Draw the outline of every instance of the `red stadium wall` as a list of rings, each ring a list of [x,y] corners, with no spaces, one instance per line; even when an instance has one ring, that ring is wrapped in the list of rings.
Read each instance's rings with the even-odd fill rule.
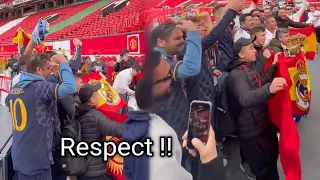
[[[144,46],[144,36],[142,31],[138,32],[115,35],[103,37],[87,39],[81,39],[83,46],[82,55],[92,55],[96,52],[98,52],[102,55],[120,55],[123,48],[127,48],[130,52],[131,55],[141,55],[145,53]],[[4,54],[7,56],[12,53],[17,53],[17,45],[0,45],[0,55]],[[63,49],[71,51],[71,55],[75,54],[73,53],[74,47],[71,40],[70,45],[68,45],[69,49]],[[59,47],[55,45],[52,47],[47,48],[50,50],[53,49],[58,51]]]
[[[83,48],[82,53],[84,55],[92,55],[96,52],[98,52],[103,55],[120,55],[122,49],[127,48],[130,52],[130,54],[135,55],[139,55],[144,53],[144,41],[143,32],[138,32],[136,33],[124,34],[108,36],[99,38],[83,39],[81,40],[83,44]],[[72,43],[71,44],[71,54],[73,54],[74,47]]]

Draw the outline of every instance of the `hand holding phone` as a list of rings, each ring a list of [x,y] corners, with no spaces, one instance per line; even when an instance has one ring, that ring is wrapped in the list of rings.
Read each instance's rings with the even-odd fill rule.
[[[208,140],[208,136],[210,128],[211,117],[212,111],[212,103],[208,101],[192,101],[190,105],[189,115],[188,132],[188,137],[187,146],[190,150],[195,148],[191,142],[193,138],[197,138],[201,140],[204,144],[206,144]]]
[[[205,146],[198,138],[193,138],[191,141],[195,149],[188,149],[190,154],[195,157],[197,155],[197,151],[199,153],[202,164],[207,163],[214,159],[218,156],[217,153],[216,142],[215,138],[215,134],[210,124],[210,128],[208,136],[208,141]],[[187,131],[182,138],[183,140],[183,147],[187,147],[188,131]]]

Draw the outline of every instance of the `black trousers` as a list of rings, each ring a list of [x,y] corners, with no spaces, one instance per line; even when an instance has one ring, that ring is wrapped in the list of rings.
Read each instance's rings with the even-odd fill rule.
[[[96,176],[98,177],[93,177],[79,176],[76,178],[79,180],[114,180],[114,177],[110,176],[112,175],[104,174],[106,175]]]
[[[279,180],[279,178],[277,166],[277,162],[279,154],[278,144],[278,140],[276,132],[267,134],[247,140],[240,140],[240,150],[245,160],[249,165],[252,172],[256,176],[256,180]]]

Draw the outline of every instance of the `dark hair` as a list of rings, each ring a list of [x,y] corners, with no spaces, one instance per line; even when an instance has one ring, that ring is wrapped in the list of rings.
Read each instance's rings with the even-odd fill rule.
[[[152,101],[153,103],[152,96],[152,80],[151,76],[145,76],[141,78],[137,84],[135,90],[135,96],[137,104],[140,109],[145,110],[150,109],[152,106]]]
[[[265,32],[265,28],[261,26],[256,26],[252,28],[251,27],[250,32],[251,36],[254,36],[256,33],[261,32]]]
[[[258,9],[253,9],[250,13],[252,16],[255,11],[261,12],[260,11],[259,9]]]
[[[199,17],[193,16],[188,16],[183,19],[185,20],[189,20],[193,22],[194,23],[199,23],[201,21]]]
[[[95,52],[94,55],[98,54],[99,55],[101,54],[99,52]]]
[[[250,16],[253,16],[249,13],[245,13],[241,15],[240,16],[239,18],[240,24],[244,22],[245,22],[246,18]]]
[[[260,10],[259,9],[260,13],[264,13],[264,10]]]
[[[75,79],[82,79],[83,74],[81,73],[75,73],[74,75]]]
[[[142,69],[142,67],[140,65],[136,64],[132,66],[132,70],[133,69],[137,71],[141,71]]]
[[[253,15],[252,17],[258,17],[259,19],[261,18],[257,15]]]
[[[159,25],[152,30],[150,36],[150,40],[151,44],[149,44],[153,47],[156,47],[157,45],[157,40],[160,38],[164,40],[168,40],[172,32],[176,27],[176,23],[172,22],[164,22]]]
[[[214,7],[212,13],[215,13],[219,10],[225,6],[219,5],[218,5]]]
[[[14,54],[12,54],[11,53],[10,58],[14,58]]]
[[[30,60],[31,57],[26,55],[22,55],[19,59],[18,64],[20,67],[23,66],[27,65],[29,60]]]
[[[280,7],[276,5],[274,6],[273,6],[269,9],[272,10],[275,8],[279,8]]]
[[[33,55],[29,61],[28,60],[27,67],[27,72],[30,73],[35,73],[38,67],[41,67],[39,68],[44,69],[46,64],[50,59],[46,53],[39,53],[34,56]]]
[[[284,34],[288,34],[289,32],[288,28],[278,28],[276,31],[275,36],[278,40],[279,38],[280,37],[284,35]]]
[[[82,59],[85,60],[90,59],[90,57],[88,56],[86,56]]]
[[[144,72],[145,76],[149,76],[152,77],[153,75],[153,73],[156,68],[160,63],[160,59],[162,56],[160,52],[153,50],[149,51],[146,55],[145,62],[145,67]]]
[[[46,51],[45,53],[50,59],[53,55],[58,54],[54,51]]]

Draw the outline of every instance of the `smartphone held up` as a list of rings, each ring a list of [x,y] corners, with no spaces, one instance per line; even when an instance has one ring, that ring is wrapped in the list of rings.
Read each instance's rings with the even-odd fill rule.
[[[189,115],[188,128],[188,132],[187,147],[190,149],[194,149],[194,147],[191,142],[193,138],[198,138],[204,144],[206,144],[208,140],[209,131],[210,129],[210,125],[212,113],[212,103],[208,101],[198,101],[196,100],[191,102],[190,106]]]

